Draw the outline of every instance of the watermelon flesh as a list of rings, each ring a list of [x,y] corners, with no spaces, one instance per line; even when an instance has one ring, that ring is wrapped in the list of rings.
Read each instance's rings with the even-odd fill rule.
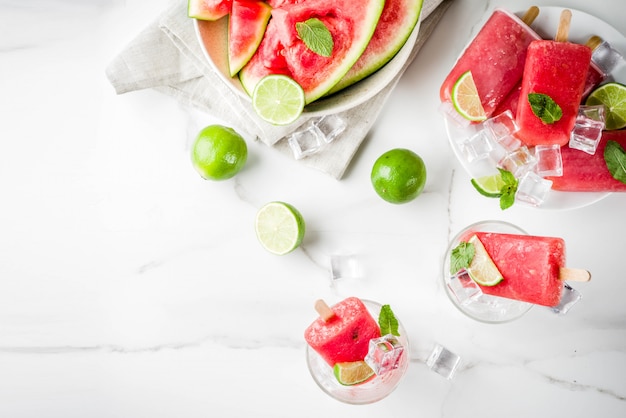
[[[239,74],[244,89],[251,95],[258,81],[270,74],[284,74],[291,77],[302,86],[305,93],[305,102],[309,103],[323,96],[344,76],[359,58],[367,46],[374,32],[384,5],[384,0],[365,0],[357,2],[353,0],[339,0],[332,2],[325,0],[305,0],[297,3],[283,0],[273,3],[281,5],[272,10],[272,16],[258,50]],[[333,50],[330,57],[321,56],[308,49],[297,33],[294,23],[306,21],[311,18],[316,18],[322,21],[329,30],[333,38]]]
[[[349,297],[338,303],[331,308],[335,315],[327,322],[320,318],[316,319],[305,331],[305,340],[331,367],[340,362],[350,362],[363,360],[368,352],[370,339],[381,337],[380,328],[361,300],[355,297]]]
[[[233,0],[188,0],[188,17],[195,18],[201,20],[217,20],[229,14],[232,6]]]
[[[503,277],[501,282],[493,286],[480,286],[483,293],[551,307],[559,304],[563,287],[563,283],[560,279],[560,268],[565,266],[565,245],[564,240],[560,238],[486,232],[475,232],[476,236],[482,243]]]
[[[232,4],[232,9],[229,17],[228,38],[228,58],[230,75],[233,76],[237,74],[250,59],[253,56],[262,40],[269,20],[271,15],[271,7],[266,3],[262,1],[248,0],[234,0]]]
[[[604,156],[606,145],[609,140],[615,141],[626,150],[626,130],[618,130],[616,131],[604,131],[595,154],[591,155],[585,152],[565,146],[561,148],[561,152],[563,165],[563,175],[558,177],[547,177],[553,182],[552,189],[563,191],[586,192],[626,192],[626,184],[614,178],[611,174],[607,167]]]
[[[343,78],[332,88],[331,93],[338,91],[355,83],[375,72],[391,60],[404,45],[418,23],[422,7],[423,0],[386,0],[383,10],[374,33],[364,52]]]

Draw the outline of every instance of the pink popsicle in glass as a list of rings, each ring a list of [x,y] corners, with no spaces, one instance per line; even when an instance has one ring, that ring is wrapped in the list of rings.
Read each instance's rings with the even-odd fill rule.
[[[563,238],[488,232],[475,232],[476,237],[480,240],[484,247],[503,277],[502,281],[493,286],[480,286],[483,293],[550,307],[558,305],[562,293],[564,280],[590,280],[590,275],[586,270],[571,269],[565,268],[565,243]]]
[[[491,115],[500,103],[517,84],[521,80],[528,46],[532,41],[540,38],[529,26],[539,13],[539,9],[533,6],[526,13],[522,19],[513,14],[501,9],[496,9],[472,41],[466,48],[440,87],[440,101],[445,102],[450,102],[452,89],[459,76],[470,70],[487,117]]]
[[[591,50],[588,46],[567,42],[567,35],[572,12],[566,9],[561,13],[561,19],[555,40],[542,40],[534,41],[529,45],[520,94],[516,119],[519,126],[518,137],[528,146],[555,144],[564,145],[568,143],[578,112],[591,60]],[[549,96],[562,110],[561,118],[552,123],[546,123],[533,112],[529,99],[531,93],[543,94]]]

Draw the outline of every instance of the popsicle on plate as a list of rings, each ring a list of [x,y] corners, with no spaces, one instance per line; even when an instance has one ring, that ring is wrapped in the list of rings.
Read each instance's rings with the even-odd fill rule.
[[[369,312],[361,300],[355,297],[349,297],[329,308],[330,312],[317,318],[305,331],[304,336],[306,341],[331,367],[340,362],[351,362],[363,360],[368,353],[370,340],[381,336],[379,325]],[[320,307],[316,307],[320,312]]]
[[[440,98],[442,102],[450,102],[453,87],[459,77],[468,71],[471,73],[487,117],[491,115],[500,103],[517,84],[521,80],[528,46],[531,42],[540,38],[529,26],[539,13],[539,8],[532,6],[522,19],[511,13],[502,9],[496,9],[456,62],[454,66],[440,87]]]
[[[497,269],[500,279],[495,281],[493,285],[486,285],[478,284],[484,294],[512,299],[545,306],[552,307],[559,304],[563,288],[563,280],[585,281],[590,279],[589,273],[584,270],[565,268],[565,243],[562,238],[490,232],[473,232],[464,241],[473,243],[477,240]]]
[[[566,9],[561,13],[561,19],[555,40],[535,40],[529,45],[523,75],[517,114],[517,122],[520,128],[517,136],[528,146],[556,144],[561,145],[567,144],[577,116],[591,60],[591,48],[585,45],[566,42],[572,12]]]
[[[626,192],[626,184],[613,177],[608,168],[605,158],[605,151],[608,141],[616,141],[623,149],[626,149],[626,130],[618,130],[614,131],[603,131],[597,151],[593,155],[568,147],[562,147],[561,152],[563,164],[563,175],[558,177],[546,177],[553,182],[552,187],[553,190],[582,192]]]

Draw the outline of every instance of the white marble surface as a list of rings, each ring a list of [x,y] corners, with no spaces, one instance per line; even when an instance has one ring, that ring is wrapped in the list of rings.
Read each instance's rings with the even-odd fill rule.
[[[516,10],[531,5],[509,0],[480,2],[457,0],[400,83],[342,181],[336,181],[249,139],[248,166],[235,179],[218,183],[204,181],[191,169],[188,145],[200,127],[215,122],[210,115],[197,113],[152,90],[116,96],[105,78],[104,69],[109,60],[168,4],[168,0],[32,0],[28,2],[0,0],[0,191],[0,416],[5,418],[242,417],[382,416],[459,417],[626,417],[626,287],[623,270],[626,194],[612,195],[589,207],[565,211],[544,211],[519,206],[505,211],[476,193],[451,153],[437,108],[439,83],[482,18],[498,4]],[[576,285],[585,298],[564,318],[537,307],[515,323],[488,325],[469,320],[451,305],[440,282],[440,267],[448,239],[464,226],[483,219],[506,219],[535,234],[562,236],[567,242],[569,264],[590,269],[593,282]],[[314,318],[313,301],[319,297],[334,302],[350,294],[391,304],[410,334],[414,359],[403,382],[391,396],[376,404],[357,407],[342,404],[322,394],[311,378],[305,365],[303,330]],[[410,204],[395,207],[380,200],[370,187],[369,172],[378,154],[395,147],[409,147],[424,157],[429,175],[424,194]],[[257,209],[266,201],[288,200],[302,211],[309,228],[302,248],[284,258],[270,255],[257,244],[252,224]],[[364,279],[329,285],[329,254],[350,250],[363,256]],[[435,341],[462,355],[462,366],[452,382],[429,371],[422,361]],[[548,3],[587,11],[626,34],[622,2],[615,0],[592,3],[574,0]]]

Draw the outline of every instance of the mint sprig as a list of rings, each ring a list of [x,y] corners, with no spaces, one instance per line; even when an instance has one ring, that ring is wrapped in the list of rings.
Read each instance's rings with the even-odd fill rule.
[[[498,168],[501,174],[504,184],[501,189],[500,204],[500,208],[504,210],[510,207],[514,204],[515,200],[515,196],[518,186],[518,181],[513,174],[509,171],[502,169]]]
[[[614,178],[619,181],[626,184],[626,152],[622,146],[617,142],[613,140],[608,140],[604,152],[604,159],[609,171]]]
[[[528,99],[531,109],[536,116],[541,119],[544,124],[553,124],[562,118],[562,108],[548,95],[540,93],[528,93]]]
[[[378,321],[381,333],[383,335],[391,334],[395,336],[400,336],[398,329],[399,325],[398,321],[394,314],[389,305],[383,305],[380,311]]]
[[[463,269],[467,268],[471,263],[474,257],[475,253],[475,249],[474,245],[468,242],[461,242],[451,251],[450,262],[450,273],[454,275]]]
[[[323,22],[316,18],[311,18],[303,22],[296,22],[296,30],[299,36],[308,48],[315,53],[321,56],[327,57],[331,56],[334,44],[332,36],[330,32]]]

